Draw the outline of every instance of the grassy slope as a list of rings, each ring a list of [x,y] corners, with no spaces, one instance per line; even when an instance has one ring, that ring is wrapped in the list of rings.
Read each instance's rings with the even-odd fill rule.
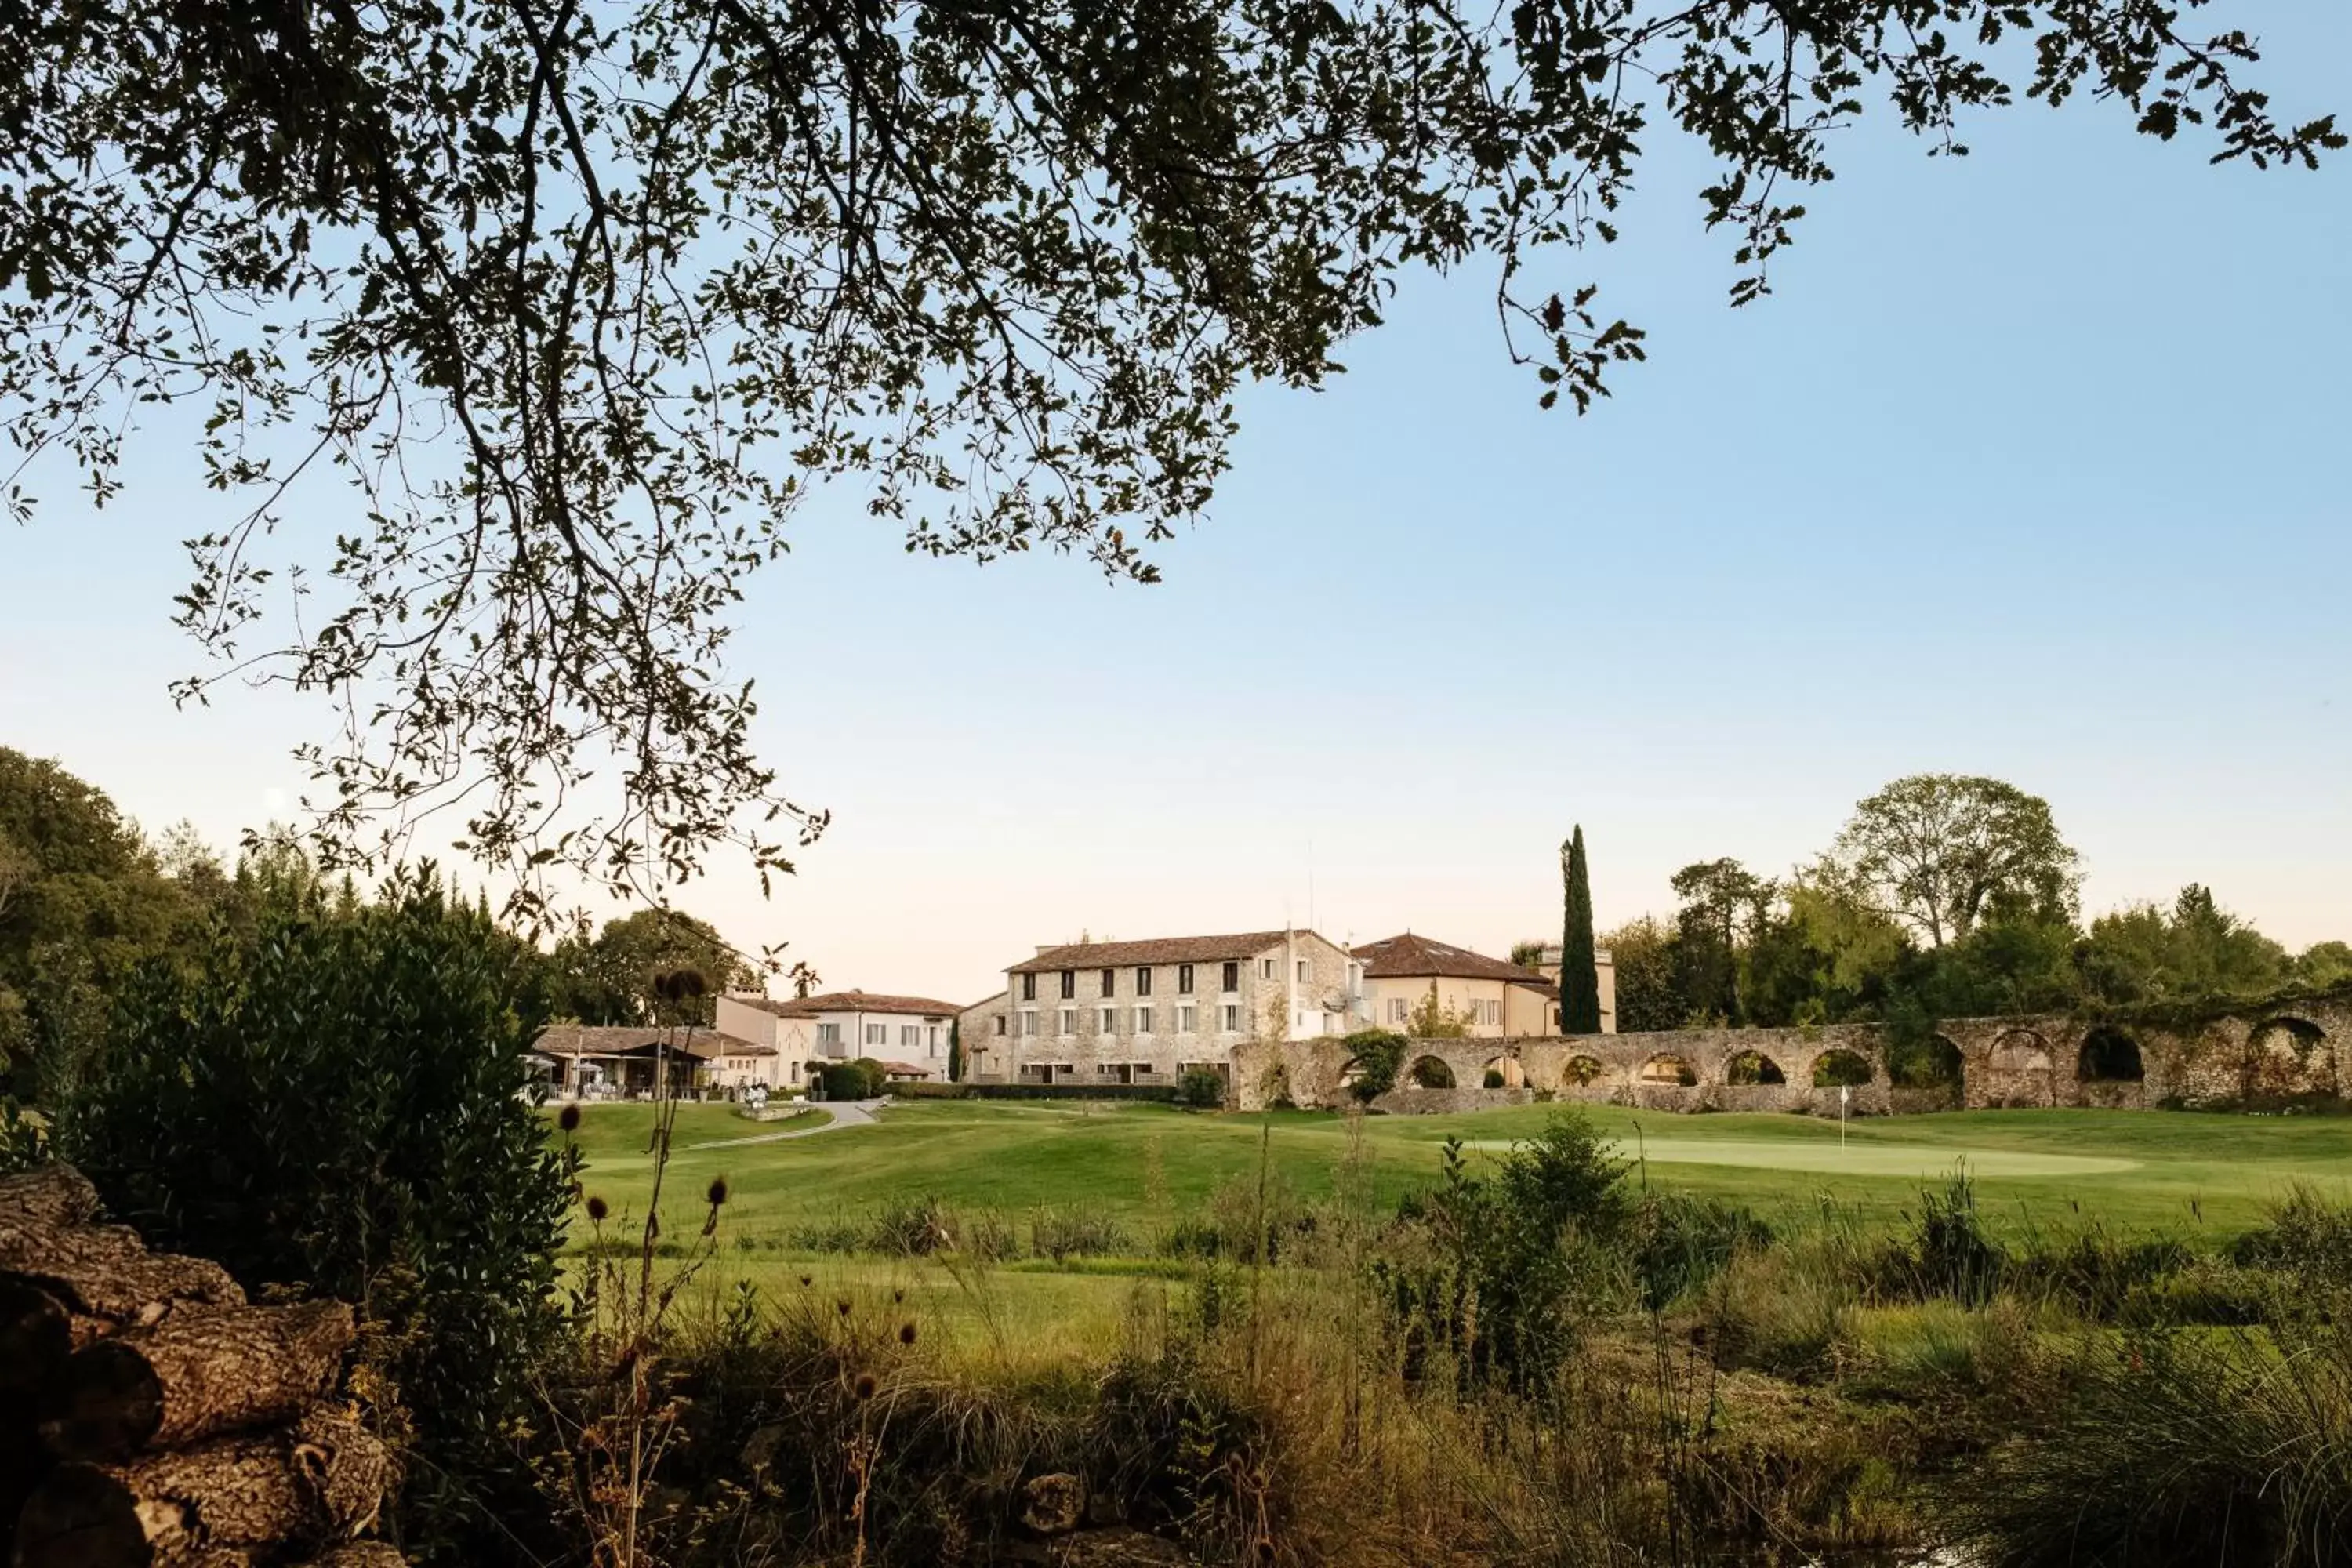
[[[733,1194],[723,1234],[773,1246],[793,1226],[861,1215],[892,1201],[937,1195],[956,1207],[1020,1214],[1047,1205],[1105,1209],[1140,1234],[1199,1210],[1222,1184],[1255,1176],[1261,1134],[1280,1177],[1309,1198],[1328,1194],[1346,1144],[1345,1123],[1327,1115],[1197,1116],[1156,1106],[914,1102],[891,1109],[881,1125],[770,1143],[680,1153],[671,1164],[668,1191],[691,1207],[712,1175],[726,1174]],[[1877,1119],[1848,1126],[1853,1165],[1886,1164],[1874,1152],[1928,1149],[1958,1158],[1986,1152],[2129,1161],[2124,1170],[1979,1176],[1979,1205],[1994,1221],[2059,1228],[2095,1218],[2116,1228],[2189,1230],[2218,1240],[2259,1220],[2264,1205],[2298,1181],[2352,1197],[2352,1119],[2282,1119],[2087,1111],[2002,1111]],[[1776,1167],[1759,1151],[1753,1165],[1651,1162],[1643,1173],[1652,1186],[1737,1199],[1775,1218],[1817,1212],[1824,1197],[1874,1219],[1891,1219],[1917,1200],[1919,1177]],[[1363,1124],[1376,1195],[1384,1203],[1435,1178],[1444,1137],[1502,1142],[1539,1127],[1554,1108],[1537,1107],[1457,1118],[1371,1118]],[[1591,1117],[1632,1151],[1651,1137],[1686,1150],[1712,1142],[1786,1146],[1797,1164],[1837,1164],[1835,1123],[1780,1115],[1678,1116],[1595,1108]],[[646,1107],[590,1106],[579,1138],[589,1163],[587,1187],[624,1210],[644,1202]],[[767,1131],[715,1105],[681,1107],[677,1143]],[[1933,1166],[1932,1154],[1895,1160]]]

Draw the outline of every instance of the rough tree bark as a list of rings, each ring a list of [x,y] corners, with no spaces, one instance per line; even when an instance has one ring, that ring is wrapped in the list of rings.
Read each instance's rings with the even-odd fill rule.
[[[184,1307],[151,1327],[131,1329],[75,1352],[48,1384],[41,1408],[41,1436],[54,1453],[68,1459],[118,1459],[151,1447],[176,1447],[231,1431],[283,1422],[298,1415],[328,1393],[353,1330],[352,1309],[338,1301],[312,1301],[287,1307]]]
[[[54,1231],[84,1224],[98,1213],[99,1200],[93,1185],[72,1166],[52,1163],[24,1172],[0,1176],[0,1246],[16,1232]]]
[[[346,1541],[373,1522],[386,1487],[389,1461],[384,1448],[346,1415],[320,1406],[289,1430],[221,1439],[187,1450],[152,1455],[121,1465],[64,1464],[54,1469],[25,1505],[16,1531],[15,1568],[191,1568],[231,1553],[274,1550],[315,1551]]]
[[[19,1226],[0,1229],[0,1275],[11,1275],[57,1294],[76,1314],[129,1327],[157,1322],[176,1301],[195,1301],[216,1305],[243,1305],[244,1294],[222,1267],[205,1259],[146,1253],[135,1232],[118,1226],[84,1226],[35,1230]]]

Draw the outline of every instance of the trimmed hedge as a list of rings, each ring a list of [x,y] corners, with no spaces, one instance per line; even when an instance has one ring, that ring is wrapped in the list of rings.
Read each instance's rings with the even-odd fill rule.
[[[913,1099],[1036,1100],[1105,1100],[1174,1103],[1180,1100],[1182,1090],[1173,1085],[1129,1085],[946,1083],[921,1082],[895,1085],[888,1091],[897,1097]]]

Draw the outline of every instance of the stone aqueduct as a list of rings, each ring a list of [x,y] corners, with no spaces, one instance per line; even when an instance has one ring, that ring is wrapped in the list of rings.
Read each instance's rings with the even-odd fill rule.
[[[1936,1027],[1936,1047],[1958,1082],[1912,1089],[1890,1082],[1881,1029],[1874,1025],[1489,1039],[1414,1039],[1395,1084],[1372,1108],[1399,1113],[1464,1110],[1549,1098],[1669,1110],[1773,1110],[1837,1114],[1842,1083],[1852,1114],[1965,1108],[2082,1106],[2120,1109],[2326,1100],[2352,1094],[2352,992],[2180,1026],[2094,1022],[2065,1015],[1948,1020]],[[1339,1107],[1351,1092],[1353,1056],[1339,1038],[1243,1045],[1233,1053],[1235,1105],[1255,1110],[1284,1095],[1301,1107]]]

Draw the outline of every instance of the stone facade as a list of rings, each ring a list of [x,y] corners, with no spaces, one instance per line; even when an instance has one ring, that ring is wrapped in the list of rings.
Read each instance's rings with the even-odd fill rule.
[[[2339,1100],[2352,1087],[2342,1053],[2352,1041],[2352,994],[2219,1018],[2190,1029],[2103,1024],[2066,1016],[1949,1020],[1937,1026],[1937,1040],[1958,1063],[1956,1087],[1898,1089],[1887,1079],[1882,1031],[1871,1025],[1412,1042],[1396,1088],[1374,1102],[1374,1109],[1408,1111],[1469,1110],[1524,1101],[1535,1096],[1665,1110],[1771,1110],[1836,1114],[1842,1104],[1839,1079],[1848,1078],[1843,1107],[1855,1115],[1940,1109],[2060,1106],[2135,1109]],[[1281,1093],[1300,1106],[1337,1107],[1347,1100],[1350,1053],[1338,1039],[1251,1042],[1234,1051],[1234,1103],[1242,1110],[1259,1109]],[[1484,1088],[1491,1070],[1507,1087]]]
[[[1313,931],[1139,942],[1084,943],[1052,948],[1006,971],[1007,991],[962,1015],[971,1081],[1094,1084],[1171,1084],[1196,1065],[1228,1074],[1234,1050],[1252,1039],[1309,1039],[1345,1034],[1356,1026],[1357,967],[1345,950]]]

